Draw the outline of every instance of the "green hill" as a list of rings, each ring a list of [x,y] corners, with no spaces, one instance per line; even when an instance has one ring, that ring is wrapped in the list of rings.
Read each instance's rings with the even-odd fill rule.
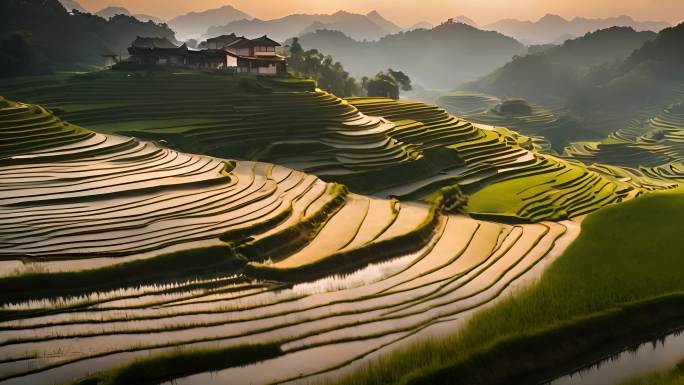
[[[515,58],[510,62],[487,76],[462,86],[463,90],[476,91],[503,97],[523,97],[537,102],[564,101],[576,91],[587,67],[623,60],[646,42],[655,38],[656,34],[652,32],[637,32],[628,27],[613,27],[586,34],[582,37],[567,41],[561,45],[538,53]]]

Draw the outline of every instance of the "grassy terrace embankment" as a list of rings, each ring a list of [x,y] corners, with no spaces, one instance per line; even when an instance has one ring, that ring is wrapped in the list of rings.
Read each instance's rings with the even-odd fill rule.
[[[457,382],[462,378],[464,383],[509,383],[539,374],[609,344],[638,335],[645,335],[684,319],[681,309],[684,287],[680,274],[684,266],[678,241],[684,215],[684,194],[677,192],[655,194],[614,207],[606,208],[590,216],[583,222],[581,235],[547,271],[538,283],[474,317],[463,331],[446,340],[425,342],[382,359],[340,383],[345,384],[372,384],[402,382],[414,384],[423,383]]]
[[[213,371],[246,364],[275,357],[282,354],[277,344],[263,345],[244,345],[222,349],[190,351],[181,351],[139,360],[130,365],[114,369],[77,381],[71,385],[121,385],[144,384],[156,384],[165,382],[181,376],[208,371]]]

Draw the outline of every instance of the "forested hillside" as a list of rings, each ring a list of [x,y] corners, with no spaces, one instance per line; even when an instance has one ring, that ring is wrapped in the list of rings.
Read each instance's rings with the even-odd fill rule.
[[[152,22],[142,22],[130,16],[119,15],[106,20],[98,16],[76,12],[70,15],[57,0],[5,0],[0,3],[0,44],[3,48],[0,52],[0,76],[10,76],[44,72],[57,68],[70,68],[82,66],[102,65],[104,54],[124,54],[126,49],[137,36],[149,36],[164,37],[174,40],[174,32],[165,25],[159,25]]]

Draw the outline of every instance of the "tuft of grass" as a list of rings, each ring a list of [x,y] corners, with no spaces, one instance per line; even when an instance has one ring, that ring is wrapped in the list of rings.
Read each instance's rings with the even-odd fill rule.
[[[442,217],[441,213],[444,208],[445,200],[453,201],[460,192],[459,188],[444,188],[432,201],[426,218],[411,232],[368,244],[358,248],[346,251],[339,251],[309,264],[297,267],[287,268],[272,267],[269,265],[249,263],[245,266],[244,272],[249,276],[263,279],[287,282],[309,281],[322,278],[333,273],[350,272],[364,267],[372,262],[378,262],[399,255],[403,255],[414,252],[425,246],[433,235]]]
[[[306,217],[292,225],[269,236],[258,240],[249,242],[235,247],[235,252],[243,256],[250,260],[280,259],[300,249],[313,240],[332,217],[343,207],[346,202],[349,192],[347,187],[340,184],[333,184],[330,193],[331,198],[319,209],[311,215]],[[221,239],[226,239],[225,234]]]
[[[279,356],[283,353],[277,343],[270,344],[244,345],[218,349],[192,350],[181,350],[174,352],[142,359],[121,367],[99,373],[95,375],[79,380],[71,385],[137,385],[158,384],[181,377],[209,371],[215,371],[256,362]]]
[[[42,298],[54,298],[62,296],[79,295],[87,290],[98,291],[129,286],[136,286],[159,281],[211,275],[220,272],[230,272],[235,271],[244,263],[237,260],[230,247],[226,246],[215,246],[174,252],[147,259],[136,260],[95,269],[70,272],[45,272],[38,269],[19,275],[0,278],[0,303],[5,303]]]
[[[644,300],[684,290],[681,229],[684,224],[684,193],[675,193],[653,194],[621,205],[605,208],[588,217],[583,224],[581,235],[545,273],[538,283],[502,301],[498,305],[475,316],[462,331],[445,339],[423,341],[405,350],[388,355],[342,380],[337,384],[385,384],[405,381],[416,383],[438,370],[457,365],[478,365],[478,357],[490,350],[499,342],[516,340],[523,347],[528,336],[561,325],[561,329],[580,324],[583,317],[594,315],[612,320],[609,325],[624,321],[623,317],[610,318],[611,311],[625,303]],[[540,356],[555,348],[546,343],[528,349]],[[573,340],[582,340],[580,332]],[[519,353],[521,349],[510,349]]]

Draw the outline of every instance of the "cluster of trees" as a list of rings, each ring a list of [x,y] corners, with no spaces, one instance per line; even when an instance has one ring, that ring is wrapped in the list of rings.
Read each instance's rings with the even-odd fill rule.
[[[396,71],[390,68],[385,72],[380,72],[370,79],[366,77],[362,78],[362,88],[367,96],[374,97],[386,97],[394,99],[399,99],[399,95],[400,91],[412,91],[411,79],[401,71]]]
[[[358,96],[364,95],[371,96],[387,97],[398,99],[400,91],[410,91],[412,87],[410,78],[402,72],[389,69],[385,72],[380,72],[371,78],[363,77],[359,82],[346,71],[340,62],[334,60],[332,56],[324,54],[315,49],[305,51],[299,42],[298,38],[294,38],[289,47],[288,66],[295,75],[313,78],[317,83],[318,87],[341,97]]]
[[[0,77],[9,76],[28,75],[47,71],[52,68],[70,68],[103,65],[103,55],[112,54],[123,54],[137,36],[166,37],[175,42],[174,33],[167,25],[150,22],[142,22],[131,16],[118,15],[109,19],[76,11],[71,14],[56,0],[1,0],[0,5]]]
[[[289,48],[288,68],[297,75],[312,78],[317,82],[318,87],[326,90],[341,97],[360,95],[360,88],[355,78],[351,77],[344,69],[341,63],[334,61],[333,57],[329,55],[325,55],[315,49],[305,51],[300,44],[298,38],[294,38]]]

